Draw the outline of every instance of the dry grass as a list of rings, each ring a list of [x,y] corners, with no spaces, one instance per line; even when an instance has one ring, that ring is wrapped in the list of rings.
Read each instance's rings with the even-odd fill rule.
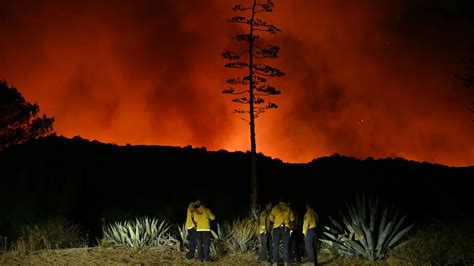
[[[186,261],[184,252],[173,250],[163,247],[145,248],[141,249],[129,248],[96,248],[83,248],[33,251],[27,255],[16,252],[8,252],[0,255],[0,265],[82,265],[86,264],[105,265],[127,265],[131,264],[150,265],[154,264],[167,265],[193,265],[197,264],[202,265],[202,263],[196,260]],[[406,263],[399,263],[394,260],[387,260],[375,262],[368,262],[361,259],[353,259],[345,260],[325,254],[320,254],[319,259],[320,265],[410,265]],[[220,257],[210,263],[217,265],[262,265],[258,260],[257,254],[251,253],[245,254],[233,254]]]

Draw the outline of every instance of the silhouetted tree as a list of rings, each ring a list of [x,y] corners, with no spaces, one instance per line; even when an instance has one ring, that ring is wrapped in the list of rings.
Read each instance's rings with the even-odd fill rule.
[[[242,13],[248,13],[248,16],[237,16],[231,17],[228,21],[232,23],[245,24],[248,28],[248,33],[235,35],[234,40],[246,43],[246,48],[239,52],[226,51],[221,55],[226,59],[232,61],[224,66],[248,72],[238,77],[229,78],[226,82],[231,86],[221,93],[235,95],[233,102],[248,106],[248,109],[235,108],[234,113],[243,114],[249,114],[249,120],[243,119],[250,124],[251,154],[251,203],[254,210],[257,206],[258,199],[257,194],[256,153],[255,120],[261,114],[269,109],[273,109],[278,107],[275,103],[267,101],[264,97],[276,95],[282,93],[276,88],[267,84],[268,78],[281,77],[285,74],[278,69],[261,62],[265,59],[277,58],[280,50],[278,46],[270,44],[263,46],[257,41],[261,39],[257,32],[265,32],[272,35],[278,34],[281,30],[274,25],[262,20],[257,17],[259,13],[272,12],[274,5],[273,0],[252,0],[251,6],[245,6],[238,4],[234,6],[233,10]]]
[[[9,87],[6,81],[0,81],[0,151],[11,145],[19,144],[31,139],[49,135],[53,133],[53,125],[54,119],[46,116],[47,115],[39,116],[39,105],[26,102],[20,92],[15,87]]]

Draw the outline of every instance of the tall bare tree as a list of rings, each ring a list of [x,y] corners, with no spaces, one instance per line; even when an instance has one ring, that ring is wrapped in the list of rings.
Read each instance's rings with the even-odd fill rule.
[[[278,34],[281,30],[275,26],[258,18],[258,14],[272,12],[274,5],[273,0],[251,0],[248,6],[238,4],[234,6],[233,10],[242,13],[242,15],[231,17],[228,21],[232,23],[243,24],[248,27],[248,32],[243,34],[238,34],[234,36],[234,40],[245,43],[245,48],[238,52],[230,51],[226,51],[221,55],[232,62],[226,64],[225,67],[238,69],[245,72],[240,76],[229,78],[226,82],[231,86],[221,93],[234,95],[233,102],[247,106],[244,108],[238,108],[234,110],[234,113],[249,115],[249,120],[243,119],[250,124],[251,156],[251,202],[253,211],[257,208],[258,201],[257,192],[256,148],[255,125],[255,119],[267,110],[277,108],[277,104],[269,101],[265,98],[282,93],[275,87],[267,84],[269,78],[281,77],[285,74],[278,69],[271,66],[265,63],[266,59],[272,59],[277,58],[280,50],[278,46],[270,44],[262,45],[263,41],[259,33],[267,33],[271,35]]]

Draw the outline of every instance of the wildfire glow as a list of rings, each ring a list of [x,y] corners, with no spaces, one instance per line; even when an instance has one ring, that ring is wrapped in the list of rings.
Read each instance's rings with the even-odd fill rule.
[[[59,134],[71,137],[77,135],[85,138],[120,144],[191,145],[210,149],[249,150],[249,126],[232,113],[234,106],[229,97],[219,94],[226,87],[225,80],[236,72],[224,69],[221,52],[236,45],[230,37],[241,30],[225,22],[232,13],[232,1],[209,0],[203,1],[2,1],[0,12],[0,77],[19,89],[29,101],[38,102],[43,112],[56,118],[55,129]],[[417,8],[410,0],[366,1],[347,1],[277,0],[275,12],[267,18],[284,31],[272,41],[283,49],[276,65],[288,75],[277,81],[283,93],[273,99],[281,108],[267,113],[257,120],[257,151],[292,162],[303,162],[335,152],[364,158],[396,156],[451,165],[474,165],[474,126],[467,108],[471,94],[454,76],[463,70],[462,60],[470,50],[462,21],[446,21],[433,31],[432,16],[410,17],[410,11]]]

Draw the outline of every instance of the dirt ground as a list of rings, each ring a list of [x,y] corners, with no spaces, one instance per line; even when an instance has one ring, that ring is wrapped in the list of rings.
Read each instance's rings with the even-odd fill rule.
[[[135,264],[144,265],[200,265],[204,264],[196,260],[184,260],[184,253],[168,249],[166,250],[158,248],[133,249],[129,248],[103,248],[95,247],[93,248],[83,248],[35,251],[25,255],[13,251],[0,254],[0,265],[82,265],[86,264],[103,265],[126,265]],[[209,264],[218,265],[266,265],[259,262],[256,254],[237,254],[224,256],[214,260]],[[341,260],[329,255],[319,254],[319,265],[404,265],[391,260],[371,263],[361,260]],[[302,263],[301,265],[310,265]]]

